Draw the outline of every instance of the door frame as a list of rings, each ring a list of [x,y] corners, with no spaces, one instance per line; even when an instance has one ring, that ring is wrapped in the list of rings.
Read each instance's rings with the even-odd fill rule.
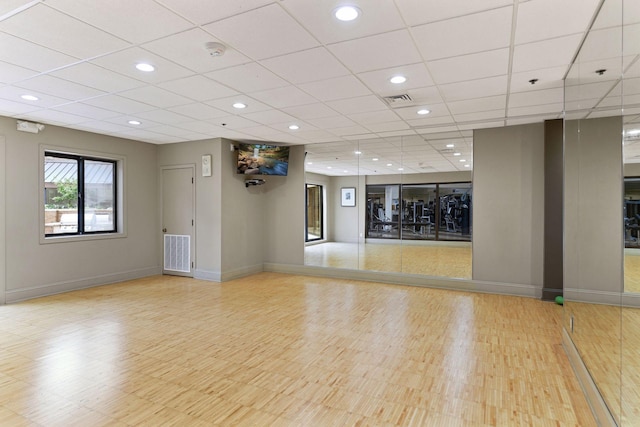
[[[175,165],[170,165],[160,166],[159,183],[159,202],[160,220],[159,229],[160,237],[159,241],[160,251],[160,270],[164,276],[164,233],[162,229],[164,222],[164,212],[163,208],[164,196],[164,185],[163,174],[165,170],[184,169],[190,169],[193,179],[192,190],[192,205],[193,223],[191,237],[191,246],[190,250],[191,258],[190,274],[177,272],[171,275],[183,275],[189,277],[193,277],[197,263],[196,250],[197,223],[196,218],[196,187],[197,183],[196,168],[196,164],[179,164]]]

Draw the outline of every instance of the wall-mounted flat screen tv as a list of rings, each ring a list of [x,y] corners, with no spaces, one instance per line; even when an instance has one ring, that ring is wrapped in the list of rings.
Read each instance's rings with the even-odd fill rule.
[[[248,175],[273,175],[286,176],[288,172],[289,146],[281,146],[258,144],[239,144],[237,147],[237,173]]]

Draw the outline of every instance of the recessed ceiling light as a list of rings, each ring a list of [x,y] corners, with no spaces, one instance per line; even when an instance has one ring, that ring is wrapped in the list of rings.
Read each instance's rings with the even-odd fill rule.
[[[417,114],[422,115],[426,115],[430,113],[430,110],[426,109],[422,109],[417,111]]]
[[[153,65],[146,63],[138,63],[136,66],[137,69],[144,72],[151,72],[155,70],[155,68]]]
[[[298,130],[299,128],[299,126],[294,124],[290,125],[288,128],[291,130]]]
[[[21,96],[22,99],[30,101],[35,101],[39,100],[39,98],[33,95],[27,94]]]
[[[465,164],[464,166],[465,168],[469,168],[470,166],[470,164]]]
[[[405,169],[403,168],[398,168],[398,171],[402,171]]]
[[[640,129],[633,129],[626,132],[627,135],[632,136],[640,135]]]
[[[455,156],[461,156],[461,153],[460,152],[456,152],[452,154]]]
[[[401,75],[395,75],[397,76],[393,76],[390,80],[391,83],[396,84],[400,84],[406,82],[407,78]]]
[[[140,125],[141,123],[140,121],[134,120],[129,120],[128,123],[132,125]]]
[[[446,148],[454,148],[455,145],[453,144],[448,144],[447,143]]]
[[[377,161],[380,159],[376,158],[373,158],[372,161]]]
[[[332,166],[327,166],[327,169],[332,169]]]
[[[247,107],[247,105],[241,102],[237,102],[233,104],[233,107],[237,109],[243,109]]]
[[[390,163],[389,162],[386,166],[390,167],[391,166],[393,165]]]
[[[459,162],[466,162],[466,159],[460,159]]]
[[[357,7],[353,6],[342,6],[334,9],[334,15],[338,20],[348,22],[346,21],[351,21],[356,19],[360,15],[360,11]]]
[[[358,150],[357,150],[353,152],[355,153],[354,154],[358,155],[362,154],[362,152]]]
[[[307,165],[311,165],[314,163],[312,162],[307,162]]]
[[[348,170],[343,170],[343,173],[348,173]]]

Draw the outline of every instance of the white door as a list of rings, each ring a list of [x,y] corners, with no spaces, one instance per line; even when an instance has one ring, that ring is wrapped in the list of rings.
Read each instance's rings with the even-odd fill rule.
[[[162,170],[162,196],[163,274],[193,276],[195,242],[194,241],[195,218],[194,213],[194,169],[190,167],[182,167],[178,168],[167,168]]]

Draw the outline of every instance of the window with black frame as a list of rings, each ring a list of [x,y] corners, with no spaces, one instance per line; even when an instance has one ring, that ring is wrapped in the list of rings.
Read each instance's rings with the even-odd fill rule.
[[[44,222],[45,236],[80,235],[102,233],[112,233],[117,231],[116,204],[116,179],[117,161],[72,154],[51,152],[45,152],[44,165]]]

